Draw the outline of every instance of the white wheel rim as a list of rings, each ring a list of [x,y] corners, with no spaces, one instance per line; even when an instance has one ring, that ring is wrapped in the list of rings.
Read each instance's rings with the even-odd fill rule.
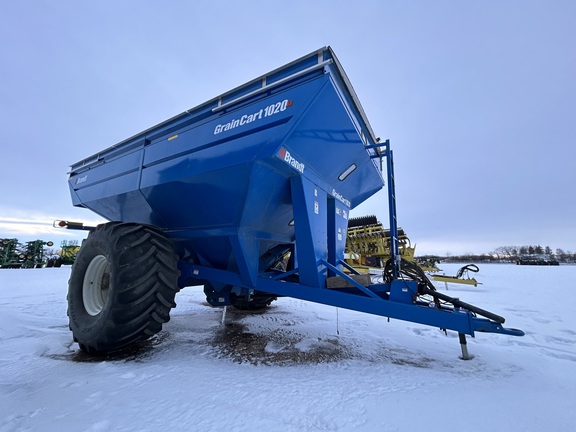
[[[109,266],[106,257],[102,255],[98,255],[92,259],[85,273],[83,283],[83,301],[86,312],[92,316],[98,315],[102,310],[105,304],[108,295],[110,274],[108,270]]]

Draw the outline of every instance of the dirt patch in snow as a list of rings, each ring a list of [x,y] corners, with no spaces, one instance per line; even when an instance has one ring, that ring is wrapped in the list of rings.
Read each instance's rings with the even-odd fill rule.
[[[347,347],[343,346],[337,338],[321,338],[311,339],[292,331],[280,328],[261,333],[250,331],[248,326],[237,322],[228,322],[216,334],[213,341],[219,355],[230,358],[235,362],[242,363],[273,365],[286,365],[335,362],[352,357]]]

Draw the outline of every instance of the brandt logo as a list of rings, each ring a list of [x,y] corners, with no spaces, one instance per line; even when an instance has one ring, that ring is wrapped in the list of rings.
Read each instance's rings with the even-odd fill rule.
[[[279,157],[298,171],[304,174],[305,164],[298,161],[293,157],[292,156],[289,151],[282,147],[278,153]]]
[[[86,181],[87,179],[87,175],[82,176],[84,177],[80,177],[76,178],[75,182],[75,186],[76,185],[80,184]]]

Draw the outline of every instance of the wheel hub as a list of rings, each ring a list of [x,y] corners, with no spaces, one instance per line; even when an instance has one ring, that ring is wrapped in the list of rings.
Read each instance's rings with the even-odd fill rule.
[[[99,255],[92,259],[86,271],[83,282],[83,291],[82,289],[84,307],[87,313],[92,316],[98,315],[104,307],[108,295],[110,279],[109,268],[109,264],[105,256]]]

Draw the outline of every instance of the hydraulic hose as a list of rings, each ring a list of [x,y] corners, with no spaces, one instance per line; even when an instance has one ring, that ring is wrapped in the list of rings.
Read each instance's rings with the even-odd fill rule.
[[[457,307],[468,310],[472,312],[502,324],[505,322],[505,318],[493,313],[480,308],[444,294],[431,290],[427,287],[423,287],[422,290],[423,294],[427,294],[433,296],[433,297],[450,303]]]
[[[429,295],[433,297],[437,307],[440,306],[440,300],[450,303],[456,307],[468,310],[473,313],[487,318],[502,324],[506,321],[504,317],[498,315],[444,294],[438,292],[423,270],[419,266],[412,262],[402,259],[400,272],[413,279],[418,282],[418,293],[421,295]],[[384,270],[384,280],[389,283],[392,279],[392,263],[389,259]]]
[[[456,278],[461,278],[466,273],[469,271],[471,271],[477,273],[479,270],[478,266],[477,266],[474,264],[470,264],[465,266],[464,266],[458,270],[457,275],[456,273]]]

